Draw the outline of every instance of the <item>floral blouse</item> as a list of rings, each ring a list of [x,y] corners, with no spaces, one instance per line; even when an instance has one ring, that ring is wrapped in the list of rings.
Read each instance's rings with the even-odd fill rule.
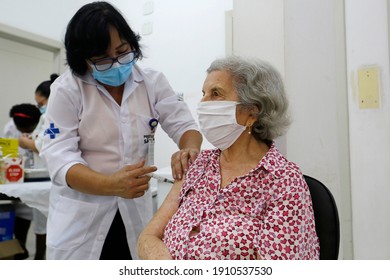
[[[170,220],[165,229],[163,239],[174,259],[227,260],[256,259],[257,254],[262,259],[319,259],[319,243],[316,233],[311,198],[307,185],[299,168],[280,154],[273,144],[269,151],[260,161],[256,167],[247,174],[236,178],[221,190],[220,185],[221,177],[219,164],[221,151],[218,149],[202,151],[196,160],[191,166],[183,183],[179,199],[179,208]]]

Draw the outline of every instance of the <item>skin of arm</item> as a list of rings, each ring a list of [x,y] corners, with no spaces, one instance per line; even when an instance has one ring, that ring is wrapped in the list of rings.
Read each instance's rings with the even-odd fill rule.
[[[165,227],[170,219],[178,209],[179,201],[179,196],[182,183],[182,180],[175,182],[166,198],[161,206],[157,211],[150,222],[145,228],[141,234],[138,240],[138,254],[141,259],[148,260],[172,260],[172,257],[168,249],[162,240]]]
[[[29,149],[36,153],[39,153],[35,145],[35,141],[28,136],[27,136],[23,134],[19,138],[19,145],[20,147],[25,149]]]
[[[202,136],[198,131],[194,130],[189,130],[184,133],[180,139],[179,146],[180,150],[174,153],[171,158],[171,163],[172,175],[174,179],[181,180],[188,169],[189,166],[188,163],[192,163],[196,158],[200,150],[201,145],[203,140]]]
[[[133,165],[128,165],[116,172],[110,175],[105,175],[101,173],[97,172],[82,164],[76,164],[70,167],[66,175],[66,180],[69,186],[74,189],[84,193],[97,195],[116,196],[127,198],[135,198],[143,196],[148,187],[148,183],[151,177],[146,175],[157,170],[156,166],[144,166],[145,161],[141,161]]]

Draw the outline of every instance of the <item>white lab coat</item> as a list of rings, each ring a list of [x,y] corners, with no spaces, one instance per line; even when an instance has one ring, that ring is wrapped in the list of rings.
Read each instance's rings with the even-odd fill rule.
[[[80,77],[68,70],[52,84],[45,125],[48,129],[44,138],[41,153],[46,160],[52,182],[47,233],[47,259],[99,259],[105,238],[118,207],[126,228],[127,237],[132,257],[137,260],[137,240],[140,233],[152,216],[152,200],[150,190],[141,198],[133,199],[124,199],[119,197],[91,195],[79,192],[68,187],[65,178],[68,169],[75,164],[80,163],[88,166],[94,170],[106,174],[112,174],[127,164],[133,164],[147,158],[148,144],[143,141],[152,132],[148,122],[155,117],[166,133],[177,143],[186,130],[198,129],[186,104],[179,100],[163,74],[151,69],[142,69],[135,65],[132,74],[126,83],[121,106],[116,103],[103,86],[99,85],[89,73]]]
[[[22,133],[17,129],[15,124],[12,118],[5,124],[3,131],[3,137],[6,138],[19,138],[19,137]]]

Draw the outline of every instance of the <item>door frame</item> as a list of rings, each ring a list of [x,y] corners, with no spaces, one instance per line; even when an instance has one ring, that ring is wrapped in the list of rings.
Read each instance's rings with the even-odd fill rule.
[[[62,73],[65,68],[65,50],[62,43],[58,41],[32,33],[23,30],[4,24],[0,23],[0,38],[2,38],[36,48],[51,52],[53,53],[53,66],[52,73]]]

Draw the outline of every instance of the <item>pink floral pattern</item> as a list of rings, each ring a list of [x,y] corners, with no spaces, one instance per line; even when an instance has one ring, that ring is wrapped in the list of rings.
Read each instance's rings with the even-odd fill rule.
[[[234,179],[229,185],[224,188],[220,189],[220,168],[219,164],[220,150],[216,149],[202,151],[191,167],[181,189],[179,209],[170,220],[165,229],[164,240],[174,259],[204,259],[223,260],[256,259],[257,254],[262,259],[319,259],[319,243],[316,233],[311,198],[307,185],[300,170],[294,163],[290,162],[272,145],[268,152],[254,169],[247,174]],[[195,234],[190,233],[196,228]]]

